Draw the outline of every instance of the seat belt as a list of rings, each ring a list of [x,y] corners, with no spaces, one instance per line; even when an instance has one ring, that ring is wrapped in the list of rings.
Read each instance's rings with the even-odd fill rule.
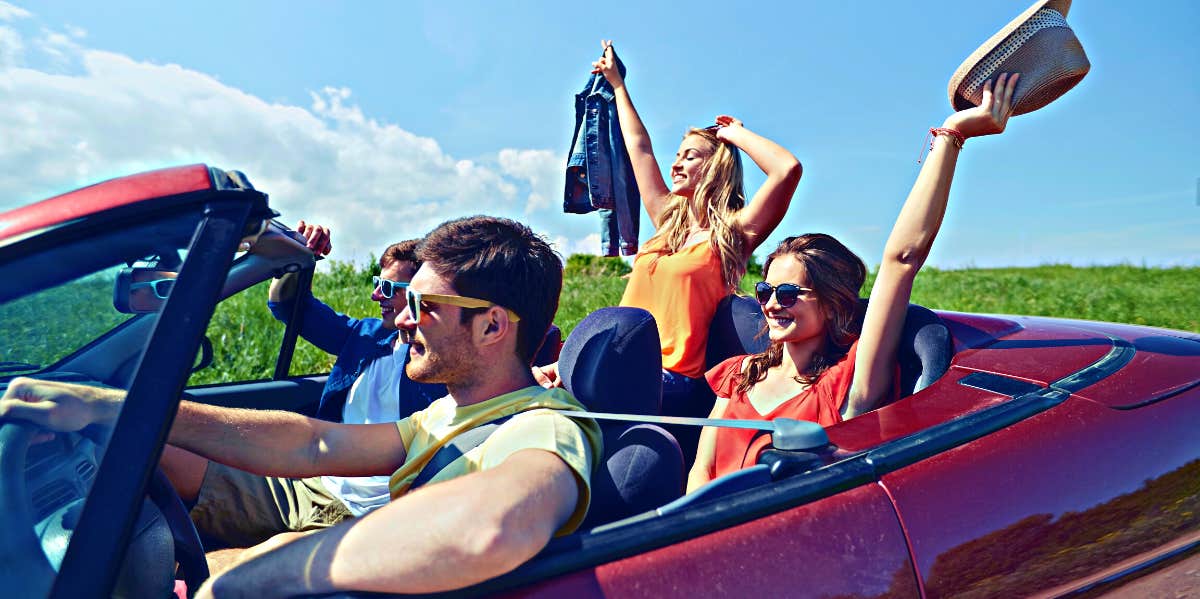
[[[505,422],[514,415],[510,415],[492,421],[459,434],[442,446],[420,471],[409,487],[409,492],[425,484],[456,460],[480,445]]]
[[[772,445],[777,449],[795,451],[817,448],[830,444],[824,428],[815,422],[785,418],[777,418],[773,420],[752,420],[640,415],[561,410],[557,413],[570,417],[577,417],[601,420],[612,420],[645,423],[735,428],[757,430],[771,433],[773,438]]]
[[[568,410],[553,410],[560,415],[570,417],[646,423],[694,426],[711,426],[757,430],[772,433],[772,445],[777,449],[793,451],[808,450],[829,445],[829,439],[823,427],[814,422],[784,418],[778,418],[770,421],[760,420],[720,419],[665,416],[635,415]],[[409,487],[409,491],[424,485],[452,463],[487,440],[491,434],[516,413],[490,422],[459,434],[441,447],[422,469]]]

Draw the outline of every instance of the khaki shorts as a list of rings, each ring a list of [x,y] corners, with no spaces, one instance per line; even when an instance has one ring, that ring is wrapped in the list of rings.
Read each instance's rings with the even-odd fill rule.
[[[332,496],[324,486],[320,477],[293,479],[260,476],[210,461],[195,504],[190,514],[199,531],[207,540],[222,543],[229,547],[251,547],[279,533],[316,530],[328,527],[353,517],[342,501]]]

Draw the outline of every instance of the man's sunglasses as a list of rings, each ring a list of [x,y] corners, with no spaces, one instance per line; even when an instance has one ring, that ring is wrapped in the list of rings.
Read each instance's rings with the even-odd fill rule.
[[[389,299],[393,298],[397,290],[406,288],[410,283],[404,282],[399,282],[386,279],[376,276],[372,276],[374,289],[379,289],[380,293],[384,298]]]
[[[764,281],[758,282],[755,286],[755,295],[759,304],[765,306],[774,294],[778,304],[784,308],[790,308],[795,305],[798,300],[806,296],[813,291],[811,288],[801,287],[797,285],[789,283],[784,283],[777,286],[773,286]]]
[[[491,302],[475,298],[453,295],[434,294],[417,292],[409,288],[406,292],[407,305],[414,321],[419,323],[421,319],[421,306],[422,302],[447,304],[467,308],[486,308],[498,305]],[[515,312],[508,308],[504,308],[511,322],[517,322],[521,319]]]
[[[151,288],[158,299],[167,299],[173,288],[175,279],[160,279],[152,281],[134,283],[129,286],[131,291],[138,289],[147,287]]]

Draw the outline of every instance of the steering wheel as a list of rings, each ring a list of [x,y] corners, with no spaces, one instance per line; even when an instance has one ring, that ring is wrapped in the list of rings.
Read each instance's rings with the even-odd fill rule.
[[[57,573],[46,552],[36,530],[32,498],[26,484],[26,459],[31,442],[41,428],[28,422],[9,421],[0,423],[0,513],[6,516],[6,525],[0,535],[0,587],[14,596],[45,596],[49,594]],[[174,558],[189,589],[197,589],[209,574],[200,538],[180,498],[161,471],[157,469],[147,487],[148,503],[144,505],[137,519],[142,528],[149,528],[161,518],[169,529],[174,548]],[[76,456],[83,450],[78,443],[72,443],[72,453],[56,458],[60,460]],[[132,538],[130,551],[137,542],[138,538]],[[75,433],[65,433],[68,437],[81,435]],[[138,596],[138,589],[128,589]],[[123,565],[122,572],[130,569]],[[134,564],[134,570],[142,566]]]

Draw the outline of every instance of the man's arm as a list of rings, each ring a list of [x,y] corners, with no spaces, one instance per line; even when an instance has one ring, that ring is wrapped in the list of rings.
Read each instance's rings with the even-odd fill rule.
[[[516,452],[497,467],[425,487],[351,522],[304,537],[249,561],[214,579],[197,597],[260,597],[264,594],[284,596],[350,590],[408,593],[433,592],[461,588],[506,573],[533,557],[572,514],[579,499],[579,483],[575,472],[554,453],[536,448]]]
[[[338,355],[357,326],[359,326],[360,320],[338,313],[329,306],[313,296],[309,289],[295,297],[279,300],[269,296],[268,307],[275,319],[287,325],[292,317],[293,302],[298,301],[304,302],[302,316],[298,325],[298,333],[306,340],[323,351],[332,355]],[[294,277],[294,274],[289,274],[273,282],[272,285],[288,277]]]
[[[217,462],[262,475],[298,478],[323,475],[354,476],[389,475],[402,465],[406,457],[405,447],[395,423],[365,424],[340,424],[283,411],[226,408],[184,401],[180,405],[169,436],[169,443],[197,453]]]
[[[313,297],[310,289],[299,289],[299,273],[287,273],[272,281],[268,291],[268,307],[274,318],[288,325],[293,313],[294,301],[304,301],[303,316],[298,324],[298,333],[311,343],[329,354],[338,355],[358,321],[345,315],[337,313],[327,305]],[[316,224],[307,224],[301,219],[294,232],[315,256],[328,255],[332,249],[331,236],[329,228]]]
[[[224,408],[184,401],[179,406],[168,441],[218,462],[256,473],[277,476],[300,477],[329,474],[349,476],[390,474],[404,462],[406,454],[402,438],[395,424],[351,425],[328,422],[288,412]],[[77,431],[93,423],[110,424],[116,421],[124,401],[125,391],[90,386],[16,377],[9,385],[0,403],[0,417],[26,420],[55,431]]]

